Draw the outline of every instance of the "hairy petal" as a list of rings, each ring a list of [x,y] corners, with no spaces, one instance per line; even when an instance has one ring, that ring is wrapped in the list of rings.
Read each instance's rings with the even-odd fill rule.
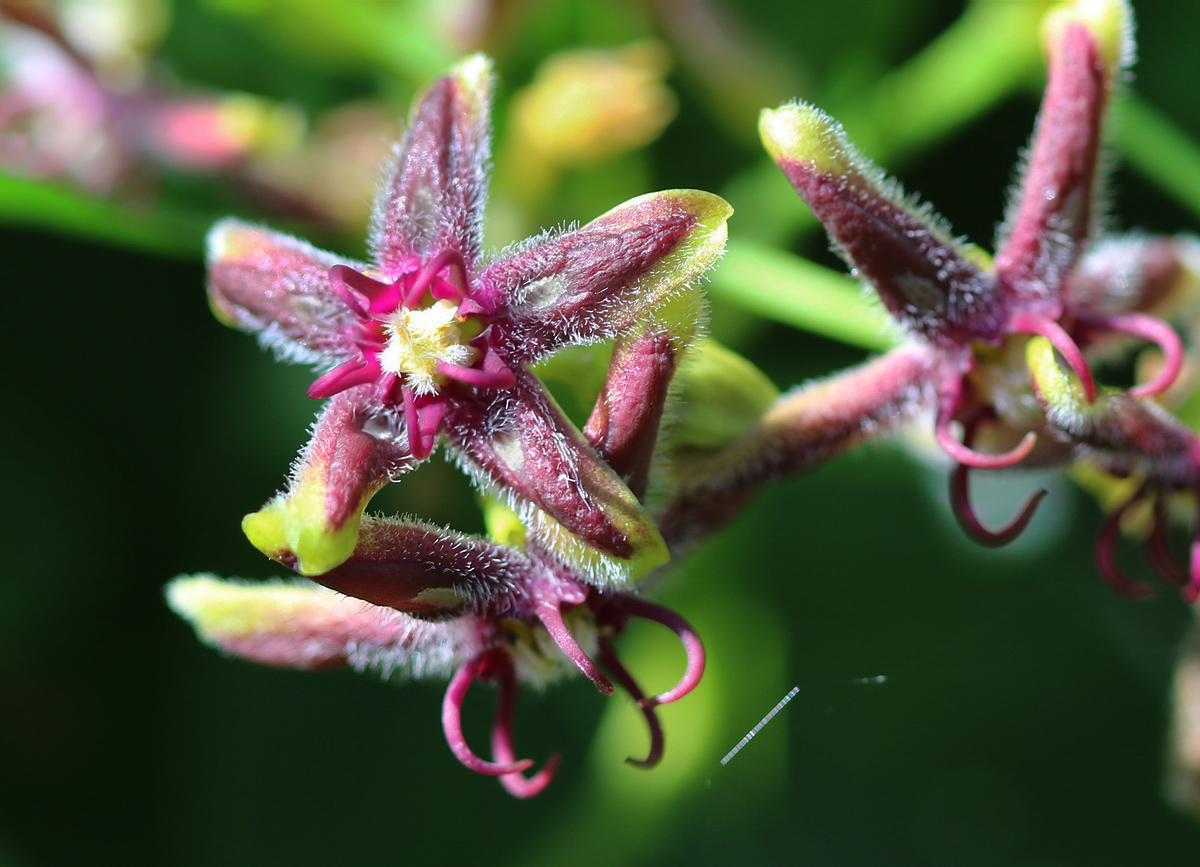
[[[1047,17],[1044,33],[1049,66],[1049,78],[1029,152],[1028,163],[1018,195],[1014,197],[995,259],[996,275],[1004,291],[1022,299],[1024,308],[1030,311],[1029,302],[1041,302],[1045,315],[1058,316],[1063,285],[1086,240],[1093,234],[1094,203],[1102,124],[1111,87],[1129,52],[1126,47],[1131,22],[1127,5],[1119,0],[1102,0],[1065,6]]]
[[[412,675],[431,674],[446,676],[472,653],[468,632],[457,626],[425,623],[306,582],[256,584],[223,580],[209,574],[176,578],[165,590],[169,607],[194,626],[201,639],[224,652],[259,663],[288,668],[311,669],[350,667],[358,669],[379,668],[387,675],[398,669]]]
[[[365,270],[365,266],[343,260],[284,234],[233,219],[224,219],[215,224],[207,238],[208,296],[213,313],[226,324],[259,334],[261,341],[287,359],[313,363],[340,361],[355,350],[347,334],[357,320],[345,302],[330,286],[328,274],[331,267],[343,262],[358,270]]]
[[[460,62],[451,75],[436,81],[414,106],[407,132],[397,151],[396,163],[389,180],[380,193],[369,242],[374,258],[386,277],[394,278],[415,258],[425,259],[438,251],[455,250],[461,254],[469,272],[479,260],[490,148],[491,62],[481,54]]]
[[[636,331],[616,339],[607,376],[583,432],[588,441],[625,481],[636,496],[644,497],[661,421],[670,386],[680,358],[697,332],[703,313],[703,298],[695,291],[686,294],[645,320]]]
[[[531,374],[521,370],[513,389],[478,395],[478,403],[458,401],[448,410],[446,434],[463,456],[466,468],[487,488],[495,487],[511,498],[527,527],[552,551],[599,582],[623,582],[666,562],[666,552],[660,535],[632,492],[594,451],[560,411],[539,381]]]
[[[316,578],[322,585],[350,596],[426,619],[442,619],[462,614],[465,609],[479,605],[488,599],[533,580],[533,567],[521,551],[482,539],[415,523],[368,517],[364,517],[356,547],[349,560]]]
[[[960,345],[972,339],[994,340],[1000,335],[1003,322],[991,278],[972,260],[978,256],[951,236],[945,222],[926,207],[916,207],[897,184],[856,151],[840,124],[821,110],[801,102],[762,112],[759,131],[767,150],[825,228],[838,251],[856,273],[872,285],[891,314],[909,329],[931,341]]]
[[[355,549],[362,514],[371,497],[394,475],[413,466],[403,437],[396,432],[396,423],[373,402],[370,386],[360,386],[333,396],[318,419],[309,442],[293,468],[289,487],[258,511],[245,517],[242,527],[250,542],[265,554],[304,575],[320,575],[345,561]]]
[[[633,328],[649,311],[663,304],[699,278],[723,253],[727,234],[726,222],[733,209],[724,200],[711,194],[686,189],[648,194],[629,201],[579,229],[556,235],[495,261],[477,278],[478,293],[496,305],[507,304],[510,313],[502,336],[507,357],[518,363],[532,362],[562,346],[593,342],[618,336]]]

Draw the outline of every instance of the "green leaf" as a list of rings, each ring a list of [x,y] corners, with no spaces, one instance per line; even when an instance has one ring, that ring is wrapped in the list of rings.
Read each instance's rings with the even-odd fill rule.
[[[137,211],[78,192],[45,183],[0,175],[0,222],[42,228],[164,255],[196,258],[203,250],[203,240],[211,218],[162,209]]]
[[[731,239],[726,255],[715,272],[710,287],[714,295],[766,318],[856,346],[875,351],[885,350],[896,343],[889,330],[890,322],[878,302],[865,295],[853,279],[794,255],[744,240]]]
[[[1131,95],[1117,104],[1116,143],[1128,163],[1170,196],[1200,217],[1200,146],[1168,119],[1147,103]]]

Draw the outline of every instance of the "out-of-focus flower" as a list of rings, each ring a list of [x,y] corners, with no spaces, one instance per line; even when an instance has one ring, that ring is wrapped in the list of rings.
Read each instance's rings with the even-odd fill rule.
[[[361,232],[368,224],[372,211],[372,200],[379,181],[378,167],[388,159],[393,142],[400,137],[402,126],[394,111],[382,102],[364,101],[340,106],[314,119],[309,133],[298,146],[259,154],[246,168],[252,182],[283,193],[291,200],[302,203],[305,210],[321,215],[338,226]]]
[[[511,120],[518,149],[527,151],[528,162],[545,161],[563,168],[586,166],[635,149],[655,140],[674,116],[678,102],[663,82],[670,65],[666,47],[656,42],[641,42],[617,49],[579,49],[559,52],[543,62],[532,82],[514,94],[510,104]]]
[[[432,86],[419,100],[381,196],[371,234],[372,264],[347,263],[295,239],[229,219],[217,225],[210,236],[209,287],[212,308],[223,321],[255,332],[285,357],[327,367],[308,394],[328,400],[286,491],[243,522],[248,538],[265,553],[324,585],[252,587],[203,576],[179,579],[168,590],[169,603],[207,639],[228,652],[270,664],[304,668],[343,666],[449,677],[442,721],[451,749],[466,767],[498,778],[515,796],[530,797],[549,783],[558,759],[527,779],[530,762],[515,760],[510,727],[517,680],[545,683],[576,667],[606,694],[618,683],[638,702],[652,733],[647,766],[662,755],[662,734],[653,708],[686,695],[698,683],[705,661],[698,637],[680,617],[637,596],[634,581],[668,559],[664,542],[642,505],[671,379],[699,327],[705,307],[692,285],[723,251],[728,204],[695,190],[662,192],[630,201],[582,228],[541,236],[487,263],[481,254],[481,225],[490,137],[491,64],[477,55]],[[443,437],[481,489],[491,538],[473,537],[414,521],[364,517],[366,503],[385,482],[426,458]],[[528,366],[566,345],[613,341],[607,377],[583,432],[568,422]],[[611,642],[633,617],[660,622],[680,636],[689,661],[677,687],[647,698],[620,661]],[[468,746],[460,725],[463,702],[472,683],[495,682],[500,688],[492,737],[493,762],[481,759]]]
[[[256,156],[294,148],[303,136],[304,120],[299,110],[245,94],[183,95],[151,78],[148,52],[161,32],[164,17],[146,12],[160,7],[131,0],[124,2],[69,2],[58,7],[8,2],[0,3],[0,167],[33,178],[63,179],[88,191],[105,195],[162,166],[202,173],[230,172]]]

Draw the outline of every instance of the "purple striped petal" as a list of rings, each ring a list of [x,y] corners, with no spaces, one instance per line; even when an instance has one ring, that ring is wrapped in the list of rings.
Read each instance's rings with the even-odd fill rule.
[[[1109,92],[1122,60],[1126,23],[1123,4],[1112,3],[1108,11],[1117,21],[1088,22],[1080,10],[1067,7],[1047,20],[1048,82],[1036,126],[1022,183],[997,246],[995,269],[1004,291],[1014,293],[1020,300],[1045,304],[1045,315],[1059,315],[1062,287],[1093,227],[1095,190],[1102,124]]]
[[[572,562],[599,583],[622,581],[665,562],[665,548],[654,525],[630,490],[564,417],[534,375],[521,371],[512,390],[479,394],[479,403],[458,402],[448,411],[446,433],[465,459],[466,466],[485,487],[497,487],[523,507],[523,520],[549,549],[567,558],[563,552],[579,549],[573,542],[583,541],[580,557],[596,555],[601,562]]]
[[[447,677],[478,651],[470,623],[437,624],[418,620],[306,582],[276,583],[253,583],[223,580],[211,575],[177,577],[166,589],[168,605],[195,628],[201,639],[227,653],[265,665],[301,669],[353,668],[381,670],[385,676],[399,670],[411,676],[433,675]]]
[[[490,61],[479,54],[461,63],[451,75],[435,82],[415,105],[405,137],[397,149],[397,162],[377,204],[369,243],[376,262],[387,277],[394,279],[417,259],[424,259],[448,249],[460,252],[470,273],[478,262],[482,236],[481,220],[486,198],[488,164],[490,149],[490,112],[492,73]]]
[[[362,513],[372,496],[393,476],[413,465],[399,421],[383,411],[371,397],[371,387],[361,386],[335,395],[327,404],[313,430],[313,436],[293,468],[289,489],[243,520],[243,530],[253,545],[269,556],[305,575],[320,575],[345,561],[355,549]]]
[[[796,102],[761,114],[760,131],[765,147],[816,216],[847,263],[876,290],[890,313],[910,330],[941,345],[961,345],[973,339],[994,341],[1002,334],[1003,318],[990,276],[979,267],[971,250],[953,237],[946,222],[927,207],[919,207],[900,187],[854,148],[841,125],[817,107]]]
[[[340,361],[356,351],[350,335],[357,318],[346,301],[329,283],[330,268],[345,261],[280,232],[227,218],[214,225],[207,242],[209,302],[216,316],[226,324],[259,334],[261,342],[289,360],[320,364]],[[350,267],[362,271],[366,267],[350,261]]]
[[[477,294],[492,303],[508,305],[509,318],[498,341],[503,341],[505,357],[515,363],[529,363],[563,346],[613,338],[634,328],[644,316],[700,277],[723,252],[730,206],[717,196],[696,191],[678,190],[651,194],[631,200],[577,230],[555,236],[492,263],[477,280]]]
[[[346,562],[316,578],[322,585],[350,596],[426,619],[442,619],[460,614],[466,609],[502,593],[530,583],[534,578],[531,563],[517,549],[499,545],[489,541],[420,524],[364,517],[356,550]]]

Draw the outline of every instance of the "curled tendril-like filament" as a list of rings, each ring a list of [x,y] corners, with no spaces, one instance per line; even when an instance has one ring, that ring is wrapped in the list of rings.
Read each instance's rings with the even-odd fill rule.
[[[533,760],[508,761],[501,763],[489,762],[477,756],[468,745],[462,729],[462,710],[465,699],[471,685],[478,680],[494,679],[500,672],[502,699],[505,682],[502,671],[506,664],[511,675],[511,663],[507,661],[499,665],[501,672],[495,671],[497,664],[496,656],[504,652],[495,650],[487,650],[471,659],[456,672],[449,682],[444,698],[442,715],[443,727],[451,751],[464,766],[477,773],[488,776],[501,776],[520,773],[533,765]]]
[[[1040,489],[1030,496],[1017,516],[1003,529],[995,531],[987,529],[979,519],[971,503],[968,478],[971,467],[960,463],[951,472],[949,479],[950,502],[953,514],[964,532],[978,543],[987,547],[1002,547],[1014,541],[1026,528],[1036,511],[1041,501],[1049,493],[1044,489]],[[973,442],[979,419],[964,423],[964,446],[969,448]]]
[[[492,749],[495,760],[500,764],[516,764],[512,738],[512,723],[515,709],[516,683],[511,660],[497,674],[499,688],[492,730]],[[560,760],[559,754],[552,754],[542,769],[528,778],[522,773],[516,772],[499,776],[499,781],[509,793],[516,797],[524,799],[536,796],[548,786],[556,773]]]
[[[658,764],[662,757],[664,749],[664,733],[653,704],[649,704],[637,682],[620,661],[607,635],[601,635],[599,642],[599,657],[603,665],[612,672],[614,678],[633,699],[640,709],[647,724],[650,737],[650,745],[646,758],[642,759],[627,758],[626,762],[632,765],[648,769]]]
[[[686,669],[677,684],[659,695],[638,699],[645,708],[670,703],[681,699],[694,690],[702,678],[706,663],[706,658],[702,642],[698,634],[687,621],[671,610],[639,598],[624,595],[612,600],[607,607],[598,613],[598,621],[612,625],[619,632],[632,616],[661,624],[674,632],[683,646],[686,657]]]
[[[1106,516],[1099,532],[1095,546],[1094,557],[1096,568],[1103,580],[1119,592],[1132,598],[1147,598],[1153,595],[1153,588],[1144,582],[1132,580],[1126,577],[1117,565],[1115,559],[1115,547],[1120,535],[1120,523],[1129,510],[1145,493],[1145,485],[1128,499]]]
[[[1155,397],[1161,394],[1173,384],[1181,371],[1184,361],[1184,347],[1178,332],[1166,322],[1156,317],[1141,313],[1127,313],[1105,316],[1082,316],[1079,322],[1090,327],[1122,333],[1151,342],[1163,353],[1163,367],[1152,380],[1129,389],[1128,394],[1135,398]]]
[[[1036,442],[1037,435],[1032,431],[1026,434],[1019,444],[1008,452],[997,454],[985,454],[976,451],[966,443],[956,440],[951,433],[950,425],[961,407],[964,387],[962,375],[956,374],[945,381],[935,424],[935,436],[942,449],[959,464],[982,469],[1003,469],[1017,464],[1031,452]]]
[[[564,620],[560,600],[538,598],[535,604],[535,614],[560,649],[596,687],[603,695],[611,695],[614,691],[613,684],[581,647]]]

